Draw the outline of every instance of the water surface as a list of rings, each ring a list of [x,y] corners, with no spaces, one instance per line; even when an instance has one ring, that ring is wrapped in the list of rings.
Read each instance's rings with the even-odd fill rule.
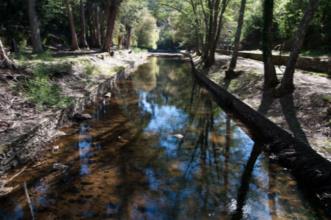
[[[142,66],[127,80],[120,81],[112,91],[112,98],[103,100],[88,111],[94,114],[93,121],[66,129],[68,135],[59,139],[51,146],[45,150],[46,154],[40,157],[40,161],[30,167],[16,182],[19,186],[26,180],[33,207],[33,215],[38,219],[215,219],[323,219],[319,212],[310,205],[299,191],[296,183],[285,170],[270,162],[265,154],[261,152],[262,146],[256,143],[227,115],[214,102],[208,92],[195,83],[191,76],[189,63],[178,59],[154,58]],[[19,189],[8,198],[0,202],[0,218],[5,219],[31,219],[31,212],[23,189]],[[54,145],[59,145],[59,150],[51,150]]]

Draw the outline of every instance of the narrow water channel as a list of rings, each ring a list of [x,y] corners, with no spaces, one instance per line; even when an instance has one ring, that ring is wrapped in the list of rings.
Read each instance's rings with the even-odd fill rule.
[[[268,158],[261,150],[261,146],[257,144],[228,116],[214,102],[208,92],[195,83],[191,75],[189,63],[180,59],[160,58],[153,57],[147,64],[143,65],[127,80],[120,81],[112,91],[112,98],[104,100],[89,110],[95,116],[92,121],[65,130],[69,134],[60,138],[40,157],[40,161],[28,168],[15,183],[21,187],[26,180],[33,208],[31,212],[23,186],[7,198],[0,201],[0,219],[32,219],[32,215],[37,219],[153,219],[161,220],[188,219],[324,219],[317,210],[313,208],[297,188],[297,184],[285,170],[273,163],[269,163]],[[56,150],[51,148],[56,145],[60,147]]]

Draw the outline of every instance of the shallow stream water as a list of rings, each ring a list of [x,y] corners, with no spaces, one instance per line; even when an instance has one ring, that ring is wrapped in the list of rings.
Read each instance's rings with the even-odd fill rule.
[[[126,80],[119,81],[111,93],[111,99],[105,99],[88,110],[94,116],[93,120],[64,130],[69,134],[58,139],[46,149],[37,162],[28,167],[22,175],[13,183],[19,186],[15,193],[0,201],[0,219],[7,219],[51,219],[155,219],[159,220],[188,219],[323,219],[318,210],[310,204],[297,188],[297,184],[286,170],[269,161],[268,156],[260,150],[263,146],[256,143],[245,133],[245,129],[240,127],[214,103],[208,92],[195,83],[191,75],[189,63],[180,59],[160,58],[153,57]],[[29,207],[23,185],[27,181],[27,191],[31,199],[32,211]]]

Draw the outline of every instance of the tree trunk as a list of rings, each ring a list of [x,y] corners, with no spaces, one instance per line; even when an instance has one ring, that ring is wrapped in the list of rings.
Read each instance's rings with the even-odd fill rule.
[[[80,43],[83,48],[87,48],[89,47],[87,42],[86,35],[86,25],[85,10],[85,6],[83,0],[80,0],[80,16],[81,28],[80,39]]]
[[[19,48],[17,44],[17,41],[13,38],[12,37],[11,44],[11,52],[18,53],[19,53]]]
[[[69,2],[69,0],[65,0],[65,2],[67,10],[69,21],[71,36],[71,49],[74,50],[79,50],[78,40],[75,26],[74,19],[72,12],[72,10],[71,6]]]
[[[110,51],[111,47],[112,49],[113,44],[112,39],[113,41],[113,35],[115,24],[117,14],[119,6],[120,6],[121,0],[114,0],[109,3],[107,23],[107,31],[103,48],[104,51]]]
[[[118,37],[118,44],[117,48],[120,49],[122,48],[123,37],[124,36],[120,35]]]
[[[101,45],[104,45],[106,37],[107,31],[107,20],[109,12],[109,10],[102,8],[99,18],[100,22],[100,26],[101,40]]]
[[[238,24],[235,39],[234,44],[234,48],[233,52],[232,57],[228,71],[227,72],[227,76],[229,73],[229,75],[233,73],[236,67],[240,42],[241,35],[244,18],[246,4],[246,0],[241,0],[240,12],[238,20]]]
[[[102,38],[100,18],[100,8],[97,4],[95,18],[96,38],[97,42],[97,47],[100,48],[102,44]]]
[[[44,52],[43,51],[43,50],[40,33],[40,25],[38,17],[36,11],[36,0],[28,0],[28,9],[30,28],[31,34],[31,38],[33,50],[33,52],[38,53]]]
[[[210,14],[208,32],[206,40],[205,60],[204,65],[205,68],[210,68],[215,62],[215,55],[218,44],[220,38],[223,25],[223,22],[224,14],[228,5],[229,1],[230,0],[223,0],[221,1],[222,2],[218,1],[214,4],[215,5],[211,4],[211,10]]]
[[[0,68],[4,68],[15,69],[17,68],[16,64],[11,60],[8,57],[6,53],[5,49],[1,40],[0,38]]]
[[[264,0],[263,7],[263,17],[264,21],[263,26],[263,31],[262,36],[263,40],[262,44],[264,68],[264,90],[268,90],[274,88],[279,83],[277,77],[275,68],[272,59],[272,36],[273,16],[274,0]]]
[[[89,26],[88,24],[89,30],[89,43],[91,47],[95,48],[99,48],[100,46],[100,44],[98,44],[97,34],[96,25],[96,5],[97,4],[89,2],[91,3],[88,6],[88,21],[87,19]]]
[[[304,14],[297,31],[295,35],[292,43],[293,45],[289,59],[287,63],[284,75],[282,79],[280,87],[276,89],[276,96],[280,96],[291,93],[295,90],[294,84],[294,75],[296,63],[299,57],[300,52],[302,47],[307,30],[308,26],[313,18],[314,14],[317,9],[319,4],[319,0],[310,0]]]
[[[128,25],[126,27],[126,34],[125,45],[125,49],[130,49],[131,45],[132,28],[132,27]]]

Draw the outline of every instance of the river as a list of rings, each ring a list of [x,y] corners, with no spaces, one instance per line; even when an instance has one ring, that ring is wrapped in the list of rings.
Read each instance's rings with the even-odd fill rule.
[[[15,183],[20,186],[27,182],[27,191],[31,200],[32,211],[29,206],[23,186],[0,202],[0,219],[44,219],[186,219],[324,219],[317,208],[313,206],[298,188],[297,184],[288,171],[269,161],[268,155],[260,150],[264,147],[253,141],[247,134],[244,127],[232,119],[219,108],[207,91],[199,86],[192,77],[189,62],[180,59],[151,57],[147,64],[143,65],[127,79],[119,81],[111,91],[112,97],[103,99],[97,104],[86,111],[93,114],[93,120],[64,129],[67,135],[57,139],[41,153],[38,162],[31,164]]]

